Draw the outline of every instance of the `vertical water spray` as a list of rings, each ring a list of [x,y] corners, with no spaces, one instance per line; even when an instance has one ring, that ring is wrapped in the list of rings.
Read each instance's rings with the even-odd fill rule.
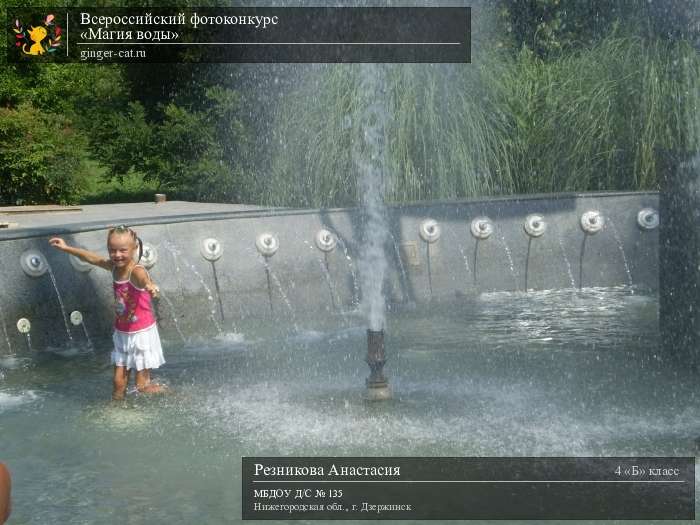
[[[352,157],[358,176],[358,187],[361,197],[364,227],[360,271],[362,294],[362,304],[368,319],[368,351],[366,360],[372,373],[367,381],[367,395],[369,399],[387,399],[390,395],[388,384],[383,374],[385,360],[383,339],[385,323],[385,298],[383,294],[383,285],[388,265],[385,252],[385,245],[389,237],[384,200],[387,188],[386,147],[385,131],[388,118],[385,71],[383,66],[378,64],[361,64],[360,68],[359,97],[360,101],[358,118],[361,134],[353,143]]]
[[[386,189],[386,164],[385,131],[388,114],[386,106],[386,83],[382,66],[378,64],[361,64],[360,70],[359,97],[361,101],[359,105],[361,113],[358,117],[361,135],[354,141],[352,154],[358,177],[358,183],[361,200],[364,226],[363,237],[363,247],[360,263],[360,274],[363,306],[368,316],[369,328],[373,330],[383,330],[385,323],[385,300],[382,289],[387,267],[385,247],[388,237],[388,231],[384,201]]]

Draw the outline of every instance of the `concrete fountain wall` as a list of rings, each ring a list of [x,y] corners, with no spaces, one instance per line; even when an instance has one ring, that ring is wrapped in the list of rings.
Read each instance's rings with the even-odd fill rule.
[[[59,233],[71,244],[106,254],[106,226],[125,223],[136,229],[158,258],[150,271],[169,303],[159,305],[161,331],[168,337],[215,334],[217,330],[235,331],[238,319],[259,319],[264,323],[353,310],[361,298],[357,261],[362,252],[362,211],[357,209],[311,210],[262,209],[169,202],[161,205],[147,204],[89,207],[82,212],[19,218],[18,227],[0,230],[0,257],[2,297],[0,315],[0,351],[26,351],[25,337],[16,327],[18,318],[30,319],[32,348],[65,345],[71,336],[77,341],[85,338],[81,328],[72,326],[61,312],[81,311],[91,334],[109,334],[112,321],[110,274],[96,267],[84,273],[71,266],[68,255],[48,247],[49,237]],[[659,209],[658,193],[631,193],[566,194],[452,202],[433,202],[389,207],[387,211],[392,237],[385,249],[390,268],[384,291],[391,305],[467,296],[489,291],[632,285],[651,290],[658,289],[658,229],[644,229],[637,224],[638,212],[645,208]],[[44,253],[55,278],[55,288],[49,274],[31,278],[22,269],[19,260],[28,249]],[[586,235],[580,225],[582,213],[597,209],[605,218],[605,227],[595,235]],[[256,249],[256,238],[267,231],[279,240],[279,251],[265,260]],[[542,214],[548,228],[541,237],[529,238],[523,227],[528,214]],[[325,254],[315,245],[314,237],[324,227],[342,239],[334,250]],[[487,216],[495,227],[489,239],[478,240],[469,232],[472,219]],[[440,239],[429,246],[419,235],[420,224],[429,217],[441,227]],[[214,263],[201,256],[203,239],[216,238],[223,252]],[[56,287],[64,304],[61,310]]]
[[[664,271],[660,273],[660,322],[661,334],[668,354],[676,356],[683,362],[692,364],[697,369],[700,364],[700,155],[696,152],[681,154],[677,152],[666,152],[661,156],[662,162],[660,176],[662,187],[660,206],[664,220],[660,226],[660,235],[663,241],[659,262]]]

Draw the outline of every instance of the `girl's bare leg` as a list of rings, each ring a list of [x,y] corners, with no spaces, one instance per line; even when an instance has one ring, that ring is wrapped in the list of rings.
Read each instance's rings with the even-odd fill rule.
[[[136,386],[139,392],[146,393],[158,393],[163,391],[162,386],[157,384],[151,384],[150,379],[150,369],[144,369],[136,372]]]
[[[136,371],[135,379],[136,387],[139,391],[143,391],[145,387],[147,387],[149,383],[148,370],[146,369]]]
[[[113,386],[112,400],[121,400],[125,397],[129,374],[129,372],[126,367],[114,365]]]

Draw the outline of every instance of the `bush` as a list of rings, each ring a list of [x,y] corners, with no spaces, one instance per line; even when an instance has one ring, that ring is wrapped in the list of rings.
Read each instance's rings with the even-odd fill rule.
[[[52,203],[68,204],[76,202],[80,192],[85,186],[88,174],[86,163],[87,140],[84,135],[75,129],[71,121],[62,115],[41,112],[29,104],[24,103],[14,108],[0,108],[0,178],[3,182],[0,186],[0,202],[10,205]]]

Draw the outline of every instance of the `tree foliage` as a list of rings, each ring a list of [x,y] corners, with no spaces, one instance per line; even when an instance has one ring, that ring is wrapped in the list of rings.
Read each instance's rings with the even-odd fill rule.
[[[74,201],[84,187],[86,178],[87,142],[84,134],[75,129],[71,120],[57,113],[45,112],[25,102],[13,108],[0,108],[0,178],[3,182],[0,186],[0,202],[12,204],[30,204],[47,202],[56,203],[69,203]]]
[[[700,139],[696,117],[700,80],[697,0],[583,0],[496,0],[499,28],[494,40],[507,50],[494,60],[486,53],[465,72],[454,66],[407,65],[394,67],[387,78],[388,110],[391,114],[388,140],[391,199],[405,200],[533,191],[655,188],[655,146],[692,148]],[[139,181],[187,199],[311,206],[353,205],[357,198],[351,142],[360,136],[361,107],[355,68],[349,64],[315,68],[322,73],[281,83],[269,93],[256,92],[257,79],[282,72],[257,69],[253,78],[245,79],[246,70],[230,64],[58,64],[31,62],[10,65],[0,53],[0,203],[78,202],[84,195],[88,179],[102,176],[110,181]],[[99,6],[169,6],[164,0],[101,0]],[[66,6],[95,5],[84,0],[65,0]],[[191,0],[184,4],[209,5],[217,2]],[[50,6],[49,0],[35,0],[34,6]],[[13,0],[0,0],[1,8]],[[241,94],[235,86],[247,86]]]
[[[0,58],[0,204],[59,202],[70,203],[78,202],[84,193],[86,177],[104,177],[109,180],[140,179],[184,197],[231,201],[241,197],[246,170],[239,155],[244,148],[246,129],[240,116],[237,92],[225,87],[224,68],[208,64],[57,64],[35,61],[10,64],[3,53]],[[99,6],[169,7],[171,3],[158,1],[104,0]],[[68,0],[63,3],[72,7],[96,3]],[[0,8],[21,4],[8,0],[0,0]],[[57,7],[44,0],[36,0],[34,6]],[[198,7],[214,2],[194,2]]]
[[[613,33],[622,33],[618,36],[637,36],[651,39],[662,38],[673,40],[693,40],[698,38],[697,0],[665,0],[659,3],[646,0],[589,0],[581,1],[559,0],[497,0],[500,44],[517,52],[524,47],[543,58],[595,44]]]

